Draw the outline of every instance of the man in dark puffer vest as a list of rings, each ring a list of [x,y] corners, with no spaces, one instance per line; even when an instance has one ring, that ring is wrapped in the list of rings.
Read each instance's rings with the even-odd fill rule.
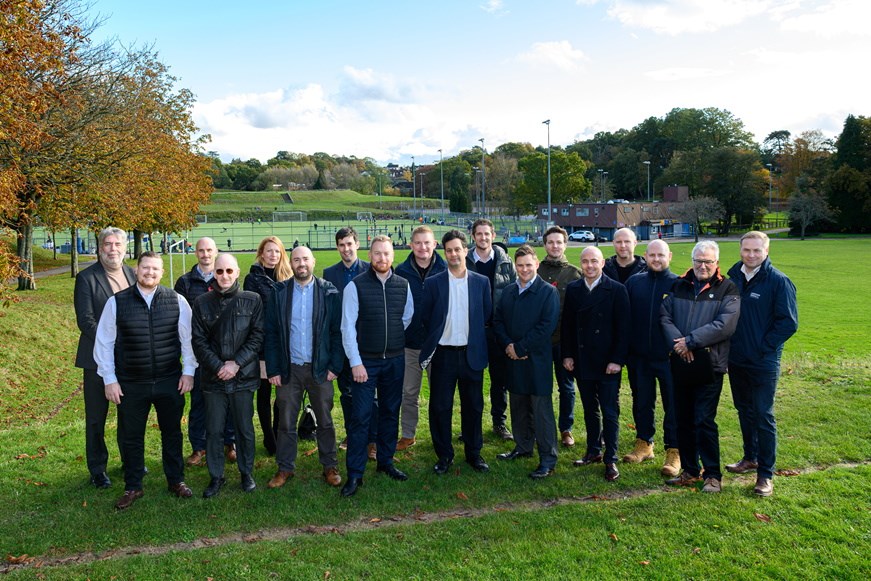
[[[125,492],[115,505],[118,510],[129,508],[143,494],[142,485],[145,430],[151,406],[155,408],[160,429],[163,454],[163,466],[170,492],[181,498],[193,496],[191,490],[184,482],[184,462],[182,451],[181,419],[184,408],[184,395],[192,388],[194,371],[197,365],[191,345],[191,310],[186,300],[170,289],[159,285],[163,272],[162,258],[152,252],[145,252],[139,258],[136,270],[137,284],[116,294],[108,300],[98,324],[94,355],[99,375],[104,379],[106,398],[118,405],[119,430],[123,433],[122,445],[124,461]]]
[[[367,458],[367,438],[373,398],[378,395],[377,469],[395,480],[406,481],[408,476],[394,466],[393,461],[397,440],[399,407],[401,402],[404,367],[405,330],[411,322],[414,310],[413,296],[406,280],[394,274],[392,268],[394,254],[391,239],[386,236],[380,235],[373,238],[369,253],[371,269],[352,280],[344,289],[341,324],[343,347],[351,366],[352,378],[352,416],[348,431],[348,447],[346,460],[348,480],[341,492],[343,496],[352,496],[362,484]]]

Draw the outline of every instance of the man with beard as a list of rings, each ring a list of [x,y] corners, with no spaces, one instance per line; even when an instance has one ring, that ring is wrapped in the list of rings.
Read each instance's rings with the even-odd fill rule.
[[[192,345],[199,364],[201,383],[206,411],[206,438],[207,464],[211,479],[203,494],[205,499],[217,495],[225,483],[224,468],[223,432],[228,416],[232,416],[237,442],[237,462],[241,477],[241,487],[244,492],[253,492],[257,486],[252,476],[255,444],[253,418],[253,393],[259,386],[259,354],[263,339],[263,311],[261,299],[257,293],[241,290],[238,283],[240,271],[236,258],[229,254],[220,254],[215,261],[213,290],[197,298],[193,306],[192,329]]]
[[[142,481],[144,465],[145,432],[150,410],[154,406],[161,435],[163,466],[170,493],[180,498],[189,498],[193,494],[184,481],[183,438],[181,428],[185,394],[191,390],[197,364],[191,345],[191,310],[185,298],[159,283],[163,274],[163,260],[154,252],[144,252],[139,257],[136,272],[136,284],[108,299],[98,325],[94,350],[99,375],[103,378],[106,398],[118,406],[118,419],[124,465],[125,491],[114,506],[119,510],[127,509],[143,496]]]
[[[378,396],[377,470],[398,481],[407,481],[407,475],[394,466],[399,407],[401,402],[404,365],[405,330],[411,322],[414,310],[413,296],[406,280],[394,274],[392,267],[394,255],[392,240],[383,234],[373,238],[369,253],[371,269],[358,276],[346,286],[343,294],[341,330],[344,351],[350,363],[353,381],[352,390],[352,415],[348,438],[347,462],[348,480],[341,492],[342,496],[353,496],[362,485],[367,457],[367,440],[374,396]]]
[[[134,284],[136,280],[134,270],[123,263],[127,241],[127,233],[119,228],[107,227],[98,234],[98,262],[78,274],[75,281],[74,302],[77,322],[80,332],[75,365],[83,370],[83,390],[85,405],[86,439],[86,461],[90,476],[90,483],[101,489],[109,488],[112,484],[107,474],[108,450],[105,443],[105,427],[109,406],[104,390],[104,382],[97,372],[97,365],[93,356],[97,325],[107,300],[116,293]],[[119,431],[118,436],[119,450],[121,439]]]
[[[344,361],[341,338],[341,295],[332,283],[314,276],[315,259],[309,247],[299,246],[290,254],[293,279],[277,284],[267,308],[265,354],[268,379],[276,388],[279,424],[276,457],[278,471],[268,484],[268,488],[280,488],[294,475],[298,446],[298,437],[296,423],[304,392],[308,394],[317,422],[316,436],[319,456],[325,481],[332,486],[338,486],[342,482],[338,470],[336,438],[332,417],[334,394],[333,382],[341,371]]]

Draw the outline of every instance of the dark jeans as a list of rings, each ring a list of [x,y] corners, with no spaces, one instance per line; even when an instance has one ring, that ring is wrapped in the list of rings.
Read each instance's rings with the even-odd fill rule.
[[[337,467],[337,449],[335,431],[331,415],[334,399],[334,389],[331,381],[316,383],[312,374],[311,364],[300,365],[292,364],[290,382],[276,388],[277,417],[279,421],[276,462],[280,471],[295,471],[298,448],[297,424],[303,395],[307,392],[317,421],[316,436],[320,462],[324,469]]]
[[[270,455],[276,454],[276,442],[278,427],[278,421],[277,402],[272,403],[272,395],[273,387],[267,379],[261,379],[259,388],[256,393],[256,408],[259,422],[263,435],[263,443],[265,448]]]
[[[652,444],[655,431],[656,384],[658,380],[664,413],[663,426],[663,441],[665,448],[678,448],[677,429],[674,407],[674,387],[670,367],[669,360],[653,360],[643,357],[630,356],[627,367],[633,404],[632,409],[637,438]]]
[[[559,416],[557,425],[559,432],[571,431],[574,423],[575,389],[574,379],[571,373],[567,371],[563,365],[560,347],[560,344],[552,345],[552,354],[554,366],[554,373],[557,384],[559,399]]]
[[[719,436],[716,415],[723,382],[723,374],[715,371],[715,380],[711,383],[699,386],[690,386],[675,384],[675,408],[677,419],[678,446],[683,470],[696,477],[700,474],[699,462],[704,469],[704,477],[721,479]]]
[[[553,407],[552,395],[534,395],[510,393],[510,408],[515,446],[514,450],[520,453],[532,453],[534,445],[538,443],[539,461],[540,466],[552,470],[557,464],[557,441]]]
[[[350,426],[353,413],[352,400],[352,386],[354,383],[350,368],[349,362],[345,358],[345,364],[343,369],[336,380],[339,392],[339,398],[345,426],[346,438],[350,432]],[[376,441],[378,426],[378,400],[377,396],[373,399],[370,414],[370,422],[368,431],[367,442],[372,444]]]
[[[603,462],[608,463],[616,463],[619,425],[619,390],[621,378],[621,374],[615,374],[603,380],[577,380],[583,408],[587,442],[586,449],[586,454],[597,455],[602,452],[602,442],[604,441],[604,448]]]
[[[105,427],[110,401],[106,399],[104,382],[95,369],[83,369],[83,388],[86,431],[86,458],[88,470],[91,475],[106,472],[108,459],[108,451],[105,441]],[[120,452],[121,449],[121,434],[119,425],[116,442]]]
[[[493,427],[506,425],[508,404],[508,359],[503,350],[498,344],[493,334],[488,332],[487,336],[489,365],[488,372],[490,379],[490,393],[491,415]]]
[[[252,474],[255,449],[255,437],[253,421],[253,391],[241,390],[235,392],[213,391],[203,391],[203,397],[205,402],[207,431],[206,456],[209,473],[212,478],[219,478],[224,476],[225,457],[224,452],[224,436],[226,423],[231,420],[235,428],[237,460],[237,465],[241,474]]]
[[[454,459],[454,450],[452,442],[452,416],[455,391],[459,388],[461,420],[461,432],[463,436],[466,459],[471,460],[478,458],[483,444],[482,429],[482,419],[484,406],[483,389],[483,370],[477,371],[470,368],[467,361],[467,352],[463,349],[447,349],[439,346],[435,352],[428,368],[430,373],[429,423],[434,450],[438,458],[449,460]]]
[[[200,371],[198,368],[194,375],[194,383],[193,388],[190,393],[190,406],[188,414],[188,438],[193,451],[202,450],[206,450],[206,416],[205,403],[203,397],[203,393],[200,386]],[[234,443],[234,427],[232,422],[232,418],[228,416],[227,422],[224,432],[224,444],[229,445]]]
[[[777,445],[777,429],[774,414],[774,400],[776,387],[779,376],[779,370],[765,371],[738,366],[730,363],[729,374],[733,401],[738,414],[743,440],[744,459],[758,461],[757,474],[761,477],[772,478],[775,468]]]
[[[380,467],[392,465],[397,441],[399,409],[401,403],[404,372],[404,354],[386,359],[361,359],[368,376],[367,381],[360,383],[354,382],[352,386],[352,413],[348,433],[348,441],[346,464],[349,478],[359,478],[363,476],[368,458],[367,449],[371,421],[374,409],[377,416],[377,462]],[[372,405],[377,393],[378,407]]]
[[[121,382],[121,389],[124,394],[118,407],[118,420],[122,435],[122,455],[124,459],[125,490],[141,490],[144,465],[145,434],[151,406],[155,408],[161,439],[163,468],[167,481],[171,486],[184,480],[183,438],[181,427],[181,420],[186,399],[178,392],[179,374],[156,382]]]

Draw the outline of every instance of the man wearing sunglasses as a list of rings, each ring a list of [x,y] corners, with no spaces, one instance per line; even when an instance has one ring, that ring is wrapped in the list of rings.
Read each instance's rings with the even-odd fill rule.
[[[214,497],[225,484],[223,434],[228,415],[232,417],[236,433],[237,464],[241,475],[241,489],[246,492],[253,492],[257,487],[252,475],[255,446],[253,418],[253,395],[260,383],[259,354],[263,339],[263,309],[260,297],[257,293],[241,290],[238,283],[240,271],[236,258],[229,254],[220,254],[215,261],[213,287],[211,291],[198,297],[193,305],[192,326],[192,345],[200,365],[200,379],[206,413],[206,458],[211,481],[203,493],[204,498]]]

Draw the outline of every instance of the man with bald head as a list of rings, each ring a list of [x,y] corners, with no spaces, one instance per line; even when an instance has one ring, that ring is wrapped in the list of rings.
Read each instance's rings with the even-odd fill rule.
[[[610,278],[624,285],[631,275],[646,271],[647,267],[644,257],[633,255],[637,244],[637,238],[635,232],[629,228],[620,228],[615,233],[613,240],[615,255],[606,260],[603,266],[603,273]]]
[[[334,394],[333,382],[341,373],[344,363],[341,332],[341,294],[331,282],[314,276],[315,259],[309,247],[299,246],[290,253],[293,278],[277,284],[267,306],[265,354],[266,372],[270,382],[276,386],[276,401],[278,412],[278,428],[276,458],[278,471],[268,484],[268,488],[280,488],[294,475],[298,446],[296,422],[304,392],[308,394],[317,422],[316,434],[319,457],[325,481],[332,486],[338,486],[342,482],[338,470],[336,437],[332,417]]]
[[[623,457],[624,462],[637,463],[654,458],[653,439],[655,433],[654,414],[656,399],[656,385],[658,380],[664,413],[663,426],[663,441],[666,452],[666,459],[661,471],[664,476],[675,477],[680,473],[680,459],[677,441],[677,427],[674,410],[673,393],[674,389],[668,357],[671,347],[665,339],[660,322],[660,309],[664,295],[669,292],[677,276],[669,270],[672,254],[667,243],[661,240],[654,240],[648,244],[645,254],[647,270],[632,276],[625,282],[630,302],[630,317],[633,329],[633,337],[629,346],[629,356],[627,368],[633,403],[632,411],[636,432],[635,450]]]
[[[598,247],[586,247],[581,255],[582,278],[569,284],[566,291],[561,323],[561,352],[565,369],[575,375],[583,407],[587,441],[585,456],[573,464],[581,466],[605,462],[605,480],[614,481],[620,476],[616,464],[619,424],[619,387],[622,368],[628,357],[630,326],[628,293],[623,285],[603,275],[604,258]],[[601,449],[603,439],[605,445],[604,456]]]
[[[189,304],[193,305],[197,298],[211,290],[214,277],[215,260],[218,254],[215,241],[207,236],[197,241],[195,249],[197,260],[190,271],[180,276],[175,285],[174,290],[185,298]],[[201,466],[206,459],[206,432],[205,405],[200,384],[200,371],[195,372],[193,388],[190,393],[190,408],[188,414],[188,438],[192,448],[192,453],[187,460],[188,466]],[[232,421],[228,418],[228,423],[225,428],[224,437],[225,450],[228,460],[235,461],[236,456]]]
[[[236,258],[229,254],[219,254],[215,262],[212,290],[199,296],[193,304],[192,329],[192,344],[199,363],[200,381],[206,412],[206,457],[211,480],[203,495],[205,499],[217,495],[225,483],[223,438],[227,417],[232,416],[237,438],[237,463],[241,476],[241,486],[244,492],[253,492],[257,486],[252,476],[255,445],[253,418],[253,395],[260,383],[259,354],[263,341],[263,308],[259,294],[240,289],[238,282],[240,271]]]

